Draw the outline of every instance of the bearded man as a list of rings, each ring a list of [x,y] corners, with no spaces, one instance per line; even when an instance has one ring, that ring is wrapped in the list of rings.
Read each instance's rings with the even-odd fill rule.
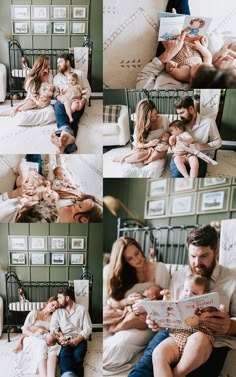
[[[210,292],[218,292],[221,306],[221,311],[209,312],[204,321],[205,325],[214,332],[215,340],[214,347],[208,360],[197,369],[187,375],[187,377],[201,377],[205,376],[218,377],[222,369],[228,352],[230,348],[236,348],[236,289],[235,270],[223,266],[218,264],[219,248],[218,235],[216,230],[211,225],[204,225],[192,230],[189,234],[187,240],[187,244],[189,252],[189,266],[184,266],[178,269],[173,275],[171,279],[170,289],[173,300],[178,299],[183,289],[185,277],[193,273],[207,277],[210,284]],[[153,377],[152,357],[152,353],[156,346],[169,336],[168,330],[159,329],[159,325],[148,319],[147,322],[149,327],[154,331],[158,331],[148,345],[142,357],[135,366],[128,377]]]
[[[58,343],[62,346],[59,356],[59,364],[61,375],[61,377],[83,377],[84,375],[83,363],[87,348],[87,341],[92,331],[92,325],[90,317],[85,307],[74,302],[74,291],[70,288],[66,287],[58,290],[58,296],[59,308],[52,315],[50,326],[50,332],[55,335],[59,332],[61,333],[57,339]]]
[[[72,153],[76,151],[77,147],[75,143],[75,139],[77,135],[79,121],[85,109],[85,105],[89,98],[91,93],[91,89],[88,81],[85,75],[82,71],[78,70],[72,68],[71,63],[72,65],[70,54],[60,54],[57,59],[57,63],[58,73],[54,78],[53,83],[56,88],[54,96],[57,101],[54,105],[54,108],[56,116],[57,127],[57,131],[51,135],[51,139],[52,143],[56,145],[57,149],[57,153]],[[61,90],[64,89],[68,84],[68,79],[71,73],[76,73],[78,77],[78,82],[81,86],[83,90],[82,98],[80,104],[80,108],[72,114],[73,122],[70,122],[67,114],[65,109],[64,102],[66,99],[66,94],[62,95]]]
[[[177,99],[174,103],[175,108],[177,113],[185,126],[185,131],[189,132],[193,138],[194,143],[189,146],[193,147],[198,150],[202,151],[211,157],[213,157],[215,149],[221,148],[222,142],[215,120],[210,118],[206,116],[203,116],[196,112],[194,108],[194,103],[192,97],[188,96],[184,96]],[[178,178],[183,177],[181,173],[178,170],[175,164],[174,159],[171,159],[170,168],[170,173],[171,177]],[[205,177],[207,169],[207,163],[198,157],[199,165],[198,177]],[[176,154],[184,154],[187,152],[178,152]]]

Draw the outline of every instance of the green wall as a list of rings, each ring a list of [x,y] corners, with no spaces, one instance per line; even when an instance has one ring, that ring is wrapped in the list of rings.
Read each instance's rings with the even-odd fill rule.
[[[149,180],[142,178],[135,178],[131,179],[127,178],[121,179],[108,179],[104,179],[104,195],[110,195],[121,200],[124,204],[136,217],[142,221],[144,221],[144,213],[147,182]],[[145,223],[150,226],[181,225],[185,225],[206,224],[212,221],[220,221],[225,219],[236,218],[236,211],[228,211],[224,212],[220,212],[205,214],[196,214],[189,216],[176,216],[159,218],[146,220]],[[104,208],[104,252],[110,252],[113,243],[117,237],[117,218],[110,213],[107,208]],[[124,218],[130,217],[122,209],[119,213],[119,217]],[[229,188],[232,192],[232,181]],[[168,202],[171,195],[168,196]],[[219,189],[222,188],[218,186]]]
[[[0,27],[9,33],[12,33],[11,26],[11,3],[14,5],[67,5],[89,5],[89,28],[88,33],[89,37],[93,42],[92,73],[92,80],[91,84],[93,92],[102,92],[102,73],[103,69],[102,64],[102,0],[23,0],[14,0],[10,1],[0,0]],[[35,35],[18,35],[14,36],[20,43],[23,48],[64,48],[81,46],[83,42],[83,35],[69,36],[65,35],[47,35],[43,36]],[[9,59],[8,58],[8,46],[7,41],[0,31],[0,50],[1,48],[0,62],[6,64],[8,68]]]
[[[88,269],[93,275],[92,305],[91,316],[93,324],[102,324],[102,236],[103,228],[102,224],[21,224],[11,223],[13,224],[0,223],[0,295],[5,299],[5,290],[4,271],[5,265],[9,265],[8,252],[8,235],[44,236],[87,236],[87,265]],[[20,279],[27,281],[33,280],[44,281],[63,281],[79,279],[82,272],[82,267],[78,266],[46,266],[42,267],[22,266],[9,267],[15,271]]]
[[[235,113],[236,93],[236,89],[231,89],[226,91],[225,105],[224,108],[221,125],[220,132],[222,136],[223,140],[227,140],[234,141],[236,144],[236,120]]]

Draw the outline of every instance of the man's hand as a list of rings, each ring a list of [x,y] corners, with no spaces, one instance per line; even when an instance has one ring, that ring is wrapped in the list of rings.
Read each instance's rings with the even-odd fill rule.
[[[74,347],[78,346],[78,345],[82,340],[78,337],[75,338],[70,340],[68,340],[67,345]]]
[[[230,318],[228,314],[224,305],[220,305],[220,311],[211,312],[211,313],[208,312],[204,313],[204,321],[203,319],[204,325],[205,325],[210,329],[220,334],[227,334],[230,328]],[[200,318],[201,320],[201,315]]]
[[[147,315],[146,320],[146,322],[148,326],[152,331],[156,332],[162,329],[157,323],[154,322],[156,321],[151,320],[149,315]]]
[[[163,47],[164,45],[165,51],[160,55],[159,59],[164,63],[166,63],[168,62],[176,56],[178,52],[182,49],[184,43],[185,35],[186,37],[186,32],[182,33],[184,34],[179,35],[176,39],[167,41],[162,41]]]
[[[197,143],[193,143],[188,146],[194,148],[197,150],[201,150],[209,148],[208,144],[201,144]]]

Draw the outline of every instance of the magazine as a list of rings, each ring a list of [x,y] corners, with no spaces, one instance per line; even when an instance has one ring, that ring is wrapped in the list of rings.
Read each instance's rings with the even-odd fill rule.
[[[37,162],[35,162],[26,161],[24,162],[26,170],[30,171],[28,172],[32,171],[36,173],[38,173],[38,169],[39,165]]]
[[[143,306],[149,315],[151,319],[155,321],[160,327],[175,328],[189,328],[201,325],[204,318],[206,312],[211,312],[219,310],[220,305],[219,301],[219,297],[218,293],[215,292],[206,294],[192,297],[187,299],[178,300],[172,301],[174,300],[167,301],[163,300],[151,301],[142,301]]]
[[[186,32],[185,40],[191,42],[198,40],[203,36],[205,36],[208,30],[211,23],[211,18],[191,16],[192,15],[184,15],[173,13],[163,12],[159,12],[158,15],[159,30],[158,37],[158,41],[163,41],[175,39],[179,36],[184,32]]]

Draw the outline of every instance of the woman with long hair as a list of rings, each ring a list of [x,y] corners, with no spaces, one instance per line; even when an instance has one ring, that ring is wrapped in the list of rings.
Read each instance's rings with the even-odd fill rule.
[[[17,112],[26,111],[32,109],[40,109],[45,107],[49,105],[55,88],[52,84],[53,80],[52,76],[49,71],[50,66],[50,62],[49,57],[43,55],[39,55],[36,59],[31,70],[27,75],[25,79],[24,87],[27,93],[26,98],[17,106],[13,110],[0,113],[1,116],[16,116]]]
[[[169,274],[164,264],[159,262],[151,262],[147,260],[139,244],[135,239],[128,237],[120,237],[113,245],[111,254],[110,263],[104,267],[104,304],[108,304],[115,309],[124,309],[127,305],[132,305],[134,311],[138,314],[142,310],[138,302],[142,298],[141,293],[145,289],[151,285],[158,284],[162,287],[168,286],[169,282]],[[105,334],[103,346],[103,362],[104,374],[114,374],[120,371],[128,370],[135,362],[135,356],[142,350],[143,350],[153,335],[149,329],[145,330],[131,329],[118,332],[114,334]]]
[[[24,324],[22,328],[22,332],[24,337],[22,340],[22,350],[17,353],[17,364],[19,369],[22,374],[35,374],[39,373],[39,377],[55,377],[56,373],[57,357],[61,348],[58,344],[54,345],[49,345],[54,343],[49,341],[50,323],[53,312],[58,308],[58,304],[57,297],[54,296],[49,298],[44,307],[38,310],[32,310],[27,316]]]

